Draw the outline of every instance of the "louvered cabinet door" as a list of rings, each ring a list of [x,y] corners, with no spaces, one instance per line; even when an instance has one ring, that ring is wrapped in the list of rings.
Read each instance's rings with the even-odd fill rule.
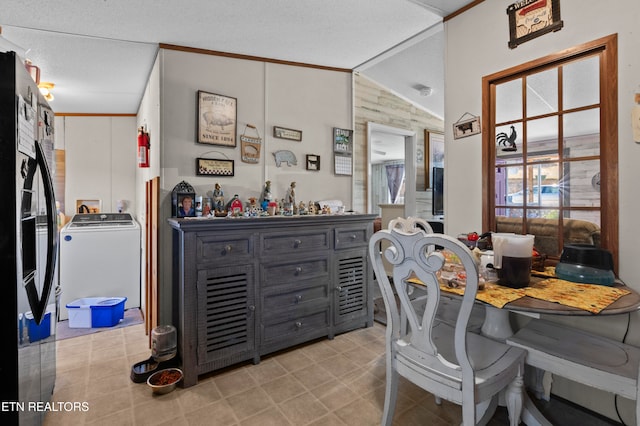
[[[255,330],[256,330],[255,273],[253,264],[213,268],[198,271],[197,290],[197,332],[198,336],[197,351],[198,368],[200,373],[206,372],[252,358],[257,361]]]
[[[371,304],[369,288],[370,277],[366,249],[349,251],[336,252],[334,288],[334,321],[337,333],[339,332],[358,327],[362,327],[365,323],[369,324],[373,317],[369,313]]]

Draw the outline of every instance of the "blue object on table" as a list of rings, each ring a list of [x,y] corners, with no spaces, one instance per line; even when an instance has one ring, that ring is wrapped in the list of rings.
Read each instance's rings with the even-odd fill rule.
[[[556,265],[555,274],[558,278],[574,282],[595,284],[611,286],[615,281],[615,276],[613,272],[613,257],[611,252],[591,245],[581,244],[572,244],[564,246],[559,263]]]

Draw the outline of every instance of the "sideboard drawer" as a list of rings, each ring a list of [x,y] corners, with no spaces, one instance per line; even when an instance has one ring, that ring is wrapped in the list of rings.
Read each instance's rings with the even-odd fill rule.
[[[262,270],[261,276],[263,285],[270,286],[319,278],[325,278],[328,283],[329,277],[329,269],[330,267],[328,257],[322,257],[320,258],[308,258],[290,261],[286,263],[270,263],[261,265]]]
[[[265,292],[262,306],[266,314],[273,312],[280,312],[281,310],[303,305],[321,300],[328,301],[328,284],[326,279],[314,281],[313,286],[308,286],[302,287],[290,284],[286,290],[279,289],[273,292]]]
[[[299,252],[304,252],[330,249],[331,245],[331,233],[329,229],[324,229],[307,232],[300,232],[299,230],[290,232],[281,232],[270,234],[264,234],[261,238],[261,255],[282,254],[291,254]]]
[[[252,260],[254,256],[254,243],[251,235],[242,235],[236,236],[209,234],[199,234],[196,241],[197,259],[197,263],[223,263],[240,262]]]
[[[275,341],[295,341],[298,335],[302,336],[311,333],[316,333],[320,330],[325,330],[329,328],[330,324],[330,314],[328,305],[320,311],[302,314],[295,311],[290,312],[288,315],[283,315],[266,319],[263,325],[263,332],[262,336],[264,344]]]
[[[369,227],[355,227],[353,228],[336,228],[335,233],[335,249],[342,249],[359,247],[367,245],[370,235]]]

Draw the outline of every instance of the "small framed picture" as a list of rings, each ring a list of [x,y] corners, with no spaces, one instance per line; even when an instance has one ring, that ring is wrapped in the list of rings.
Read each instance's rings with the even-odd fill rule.
[[[508,6],[507,11],[509,22],[510,39],[507,45],[512,49],[516,48],[518,45],[547,33],[558,31],[563,27],[563,22],[560,17],[560,0],[556,0],[530,1],[519,1]]]
[[[177,217],[196,217],[195,206],[195,201],[191,195],[184,195],[178,197],[178,204]]]
[[[334,152],[346,154],[352,154],[352,137],[353,131],[348,129],[333,128],[333,140]]]
[[[273,136],[277,138],[290,140],[297,141],[302,141],[302,131],[277,126],[273,126]]]
[[[427,146],[428,148],[428,162],[427,171],[428,169],[427,177],[429,178],[432,172],[433,168],[443,168],[444,164],[445,152],[444,135],[439,133],[432,132],[428,132]],[[433,183],[427,180],[427,188],[431,188]]]
[[[352,155],[346,155],[338,153],[334,153],[334,157],[335,175],[344,175],[351,176],[353,168],[352,159]]]
[[[76,213],[82,214],[89,213],[101,213],[101,200],[95,199],[80,199],[76,201]]]
[[[229,147],[235,147],[237,143],[236,137],[237,123],[237,99],[235,98],[203,91],[198,91],[197,108],[198,113],[197,124],[197,142],[204,144],[217,145]]]
[[[234,160],[224,159],[218,159],[196,158],[196,175],[205,176],[223,176],[234,177]]]
[[[320,156],[318,155],[317,155],[310,154],[306,155],[306,170],[315,171],[319,171],[320,169]]]
[[[480,117],[472,116],[472,118],[464,120],[462,119],[453,124],[453,133],[454,139],[458,139],[474,135],[481,133],[481,126]],[[464,115],[470,115],[469,113]]]

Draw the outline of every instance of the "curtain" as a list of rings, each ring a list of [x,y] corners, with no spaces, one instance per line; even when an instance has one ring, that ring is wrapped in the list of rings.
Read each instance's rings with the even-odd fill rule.
[[[386,165],[385,167],[386,171],[391,203],[395,203],[401,185],[404,177],[404,164],[395,164],[393,165]]]

